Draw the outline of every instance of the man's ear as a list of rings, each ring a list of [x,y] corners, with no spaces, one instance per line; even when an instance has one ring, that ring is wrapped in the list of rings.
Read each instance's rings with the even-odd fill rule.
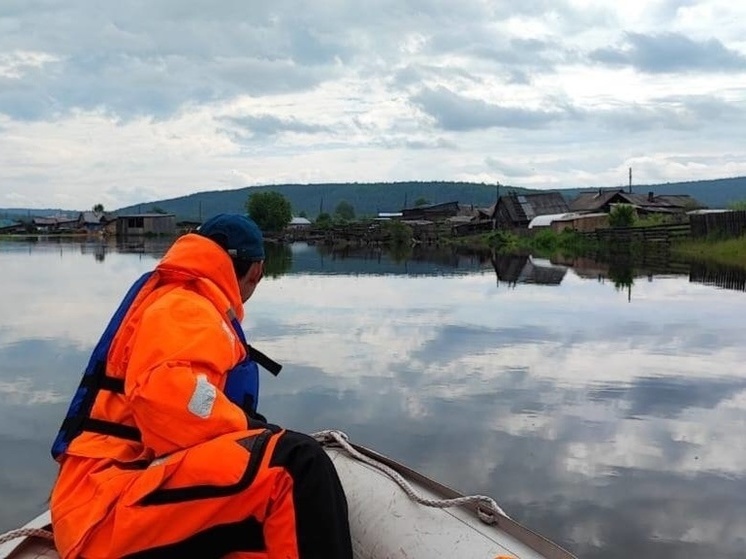
[[[262,279],[264,270],[263,262],[260,261],[252,263],[247,273],[251,282],[252,283],[257,284]]]

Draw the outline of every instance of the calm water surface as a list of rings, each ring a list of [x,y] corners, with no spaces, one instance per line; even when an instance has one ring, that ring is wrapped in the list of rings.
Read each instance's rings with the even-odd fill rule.
[[[398,261],[375,252],[347,255],[323,253],[312,246],[273,251],[269,275],[247,306],[245,325],[254,345],[286,365],[279,378],[264,375],[260,410],[274,422],[309,432],[326,428],[344,429],[352,440],[372,447],[466,493],[489,493],[515,518],[586,558],[746,557],[746,348],[744,344],[745,292],[702,284],[739,285],[739,281],[699,271],[631,276],[585,261],[573,269],[538,260],[432,255]],[[166,246],[0,241],[0,532],[17,526],[44,509],[55,471],[48,449],[94,343],[132,280],[155,265]]]

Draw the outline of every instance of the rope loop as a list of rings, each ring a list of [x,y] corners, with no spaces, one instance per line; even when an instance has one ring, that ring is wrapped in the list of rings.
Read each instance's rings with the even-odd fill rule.
[[[415,492],[411,484],[396,471],[388,466],[360,453],[349,442],[349,438],[344,432],[336,430],[323,430],[310,435],[324,446],[341,447],[352,457],[373,467],[384,473],[397,483],[410,498],[420,504],[436,508],[446,508],[476,503],[476,512],[479,519],[486,524],[493,524],[497,522],[499,516],[509,517],[492,497],[480,495],[465,496],[449,499],[431,499],[423,497]]]
[[[0,536],[0,545],[16,539],[27,537],[37,537],[39,538],[53,541],[54,537],[52,532],[47,530],[34,528],[21,528],[19,529],[12,530]]]

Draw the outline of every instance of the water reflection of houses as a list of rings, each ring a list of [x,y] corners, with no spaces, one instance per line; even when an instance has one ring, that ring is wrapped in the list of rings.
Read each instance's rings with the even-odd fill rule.
[[[690,266],[690,272],[689,276],[690,282],[699,283],[731,290],[746,291],[746,269],[739,267],[708,263],[698,262],[693,262]]]
[[[567,271],[565,266],[556,265],[547,260],[538,259],[528,255],[522,255],[492,254],[491,261],[496,274],[498,283],[505,283],[510,286],[514,286],[520,283],[526,284],[549,285],[557,286],[562,282]]]
[[[620,286],[631,286],[637,278],[645,278],[650,282],[656,277],[669,277],[673,276],[688,277],[691,283],[697,283],[731,290],[746,291],[746,269],[735,266],[701,262],[687,262],[675,260],[668,258],[658,259],[643,255],[635,258],[619,259],[608,261],[599,260],[589,257],[577,257],[559,261],[570,267],[577,276],[588,279],[595,279],[601,282],[609,280]]]

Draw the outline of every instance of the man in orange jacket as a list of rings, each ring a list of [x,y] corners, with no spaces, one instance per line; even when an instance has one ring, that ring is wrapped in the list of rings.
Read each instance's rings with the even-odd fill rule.
[[[51,451],[61,466],[50,501],[56,546],[63,558],[177,557],[271,559],[348,559],[352,557],[346,499],[333,465],[319,444],[310,437],[269,424],[256,411],[258,391],[257,368],[242,331],[243,304],[252,296],[264,273],[263,235],[254,222],[245,216],[221,214],[205,222],[198,231],[178,238],[152,273],[141,278],[126,296],[98,344]]]

